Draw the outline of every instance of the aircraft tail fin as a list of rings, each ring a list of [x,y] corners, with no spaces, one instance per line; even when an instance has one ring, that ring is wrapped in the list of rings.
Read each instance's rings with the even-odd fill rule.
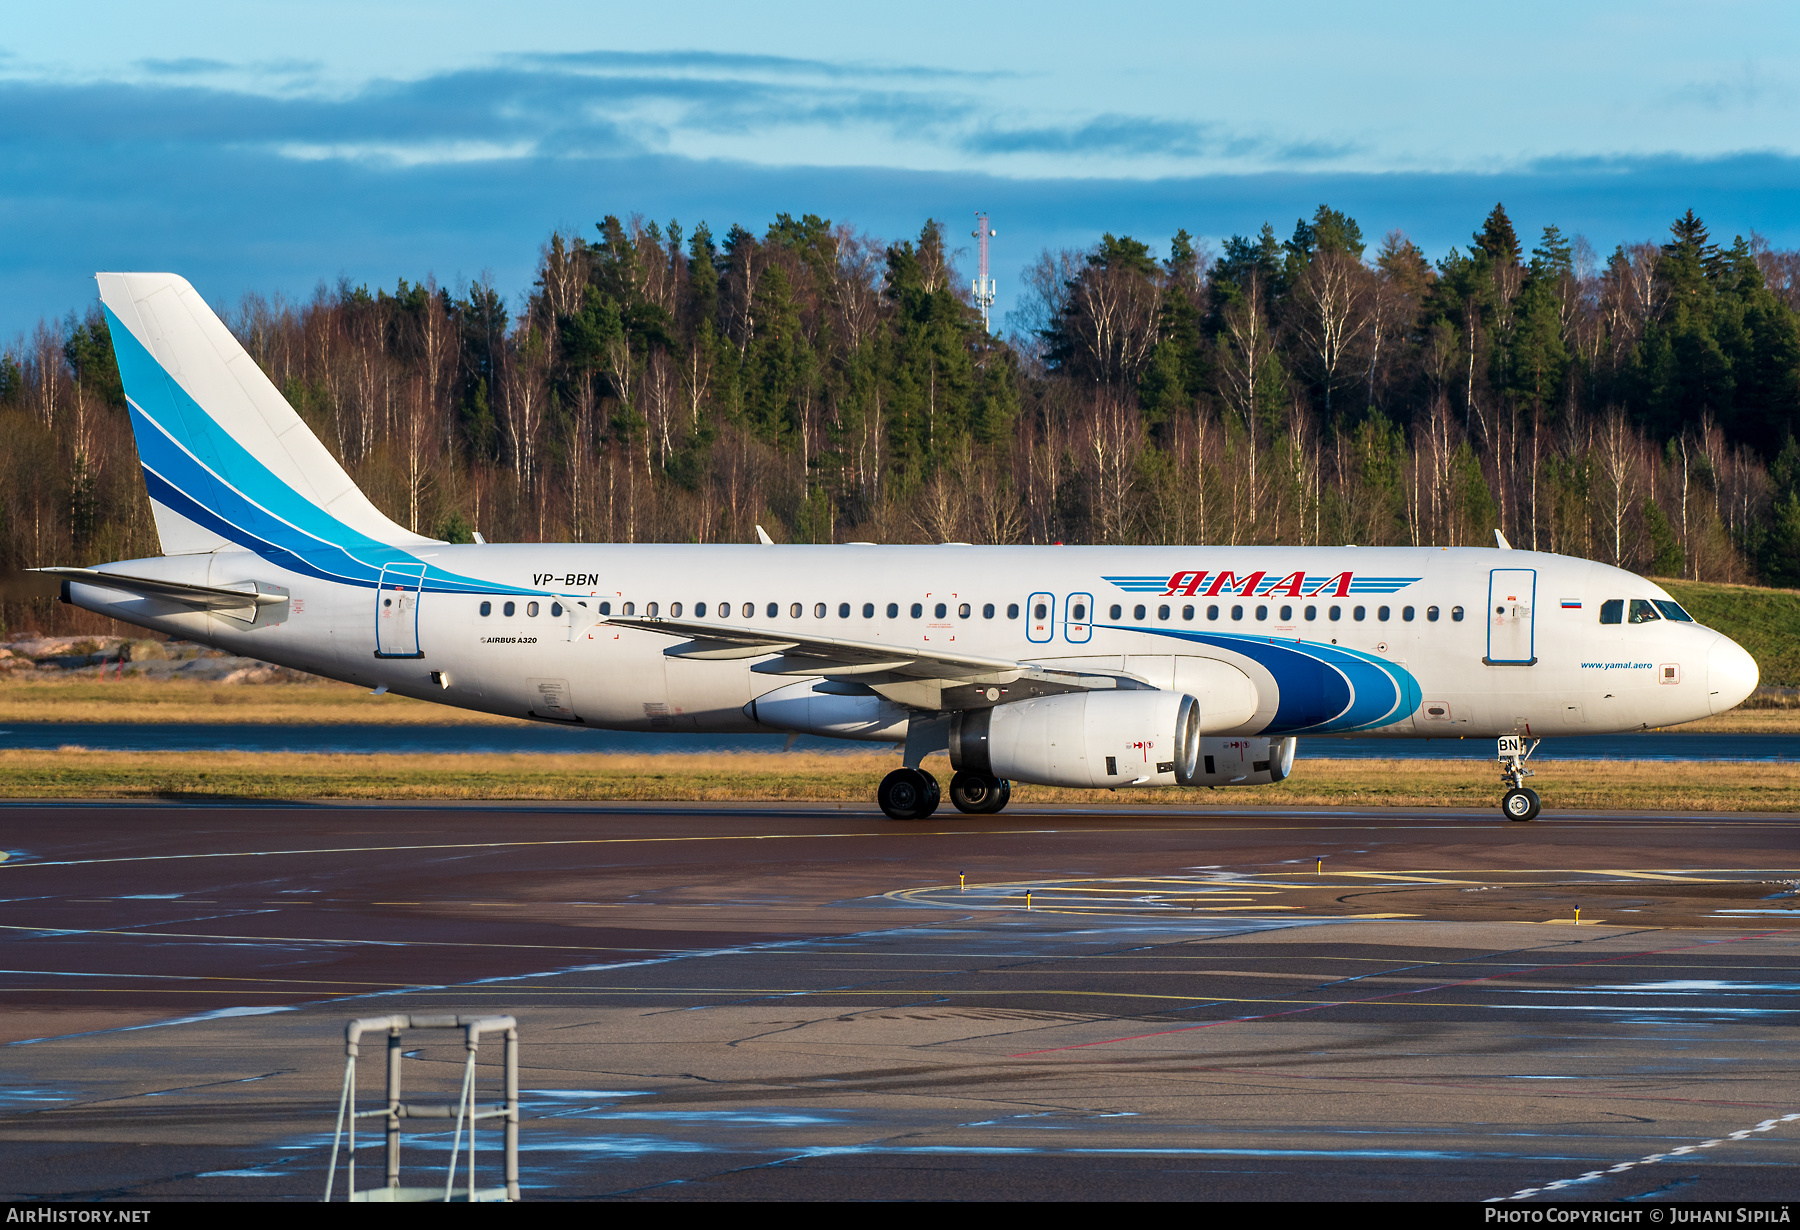
[[[350,550],[373,545],[406,546],[434,541],[396,525],[373,505],[189,283],[170,273],[99,273],[97,277],[164,554],[188,554],[240,548],[285,555],[327,548]]]

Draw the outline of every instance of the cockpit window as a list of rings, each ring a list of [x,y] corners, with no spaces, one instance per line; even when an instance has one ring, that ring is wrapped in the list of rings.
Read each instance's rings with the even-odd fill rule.
[[[1602,601],[1600,607],[1599,623],[1604,624],[1619,624],[1623,622],[1624,600],[1620,599]]]
[[[1661,617],[1652,601],[1641,599],[1631,599],[1630,604],[1628,622],[1632,624],[1638,624],[1661,620]]]
[[[1674,600],[1653,600],[1655,606],[1667,620],[1679,622],[1694,622],[1693,617]]]

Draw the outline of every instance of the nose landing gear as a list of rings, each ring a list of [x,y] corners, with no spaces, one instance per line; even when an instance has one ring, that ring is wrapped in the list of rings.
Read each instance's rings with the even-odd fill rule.
[[[1516,822],[1527,822],[1536,819],[1541,811],[1541,800],[1537,792],[1524,786],[1524,779],[1535,774],[1523,764],[1541,743],[1541,739],[1529,740],[1520,736],[1503,736],[1498,739],[1498,754],[1501,765],[1502,780],[1509,788],[1503,796],[1500,807],[1507,819]]]

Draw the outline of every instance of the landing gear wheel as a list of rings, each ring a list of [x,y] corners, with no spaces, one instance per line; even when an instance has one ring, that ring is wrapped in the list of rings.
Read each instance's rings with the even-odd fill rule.
[[[936,778],[916,769],[900,768],[885,776],[878,789],[877,800],[882,811],[889,817],[896,820],[912,820],[926,818],[934,812],[940,800],[940,792]]]
[[[1523,822],[1535,820],[1541,811],[1541,800],[1536,792],[1528,788],[1521,788],[1510,789],[1503,797],[1501,807],[1503,814],[1511,821]]]
[[[956,809],[969,814],[994,814],[1004,809],[1010,798],[1010,782],[986,775],[963,771],[955,773],[950,784],[950,798]]]

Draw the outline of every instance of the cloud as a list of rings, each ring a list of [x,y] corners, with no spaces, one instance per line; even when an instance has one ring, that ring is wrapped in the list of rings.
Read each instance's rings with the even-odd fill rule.
[[[1771,81],[1755,62],[1747,60],[1738,65],[1722,69],[1708,78],[1693,80],[1673,88],[1666,96],[1668,101],[1678,106],[1696,108],[1714,112],[1772,106],[1786,109],[1793,101],[1794,91],[1785,84]]]
[[[1211,125],[1166,121],[1108,113],[1079,124],[1048,127],[988,127],[964,137],[963,147],[977,153],[1079,153],[1200,155],[1217,150],[1222,142],[1211,136]]]
[[[1239,129],[1212,117],[1104,114],[996,117],[976,82],[928,69],[711,53],[587,53],[497,58],[482,66],[406,80],[373,81],[334,96],[272,77],[317,65],[183,67],[128,83],[0,79],[0,230],[10,241],[0,247],[0,341],[90,299],[94,268],[174,268],[228,307],[247,289],[300,296],[340,274],[378,286],[435,273],[447,286],[487,268],[510,294],[529,288],[538,246],[556,225],[589,229],[606,212],[761,228],[776,212],[814,212],[892,238],[917,234],[925,218],[951,219],[989,208],[1002,234],[994,251],[1004,313],[1024,265],[1042,248],[1085,247],[1106,230],[1162,246],[1178,227],[1214,239],[1311,212],[1321,200],[1352,213],[1371,235],[1399,226],[1435,256],[1466,240],[1498,198],[1527,237],[1551,221],[1602,250],[1659,235],[1690,204],[1722,234],[1759,229],[1779,246],[1800,245],[1800,221],[1788,205],[1800,189],[1800,158],[1749,152],[1718,158],[1579,156],[1518,162],[1477,173],[1388,172],[1356,144]]]
[[[1047,158],[1088,160],[1115,170],[1149,157],[1165,172],[1172,160],[1260,155],[1292,162],[1269,142],[1232,135],[1214,125],[1109,113],[1061,125],[994,125],[980,119],[993,113],[978,90],[992,77],[908,65],[835,63],[799,58],[702,52],[590,52],[504,56],[489,64],[404,80],[374,80],[336,96],[309,87],[317,65],[298,63],[248,65],[201,59],[141,61],[148,78],[131,82],[0,79],[0,145],[66,140],[110,149],[122,142],[242,146],[310,162],[338,159],[399,166],[513,161],[535,157],[590,158],[666,152],[774,163],[970,166],[973,159],[1024,164]]]
[[[231,70],[234,66],[225,61],[195,57],[174,59],[143,59],[136,63],[142,70],[156,76],[192,76],[213,74]]]
[[[880,78],[926,81],[953,80],[984,80],[1016,77],[1011,72],[971,72],[928,66],[874,62],[828,61],[801,58],[690,50],[639,52],[592,50],[579,52],[523,53],[508,58],[511,62],[547,68],[613,72],[695,74],[738,77],[765,76],[788,79],[810,77],[858,81]]]

